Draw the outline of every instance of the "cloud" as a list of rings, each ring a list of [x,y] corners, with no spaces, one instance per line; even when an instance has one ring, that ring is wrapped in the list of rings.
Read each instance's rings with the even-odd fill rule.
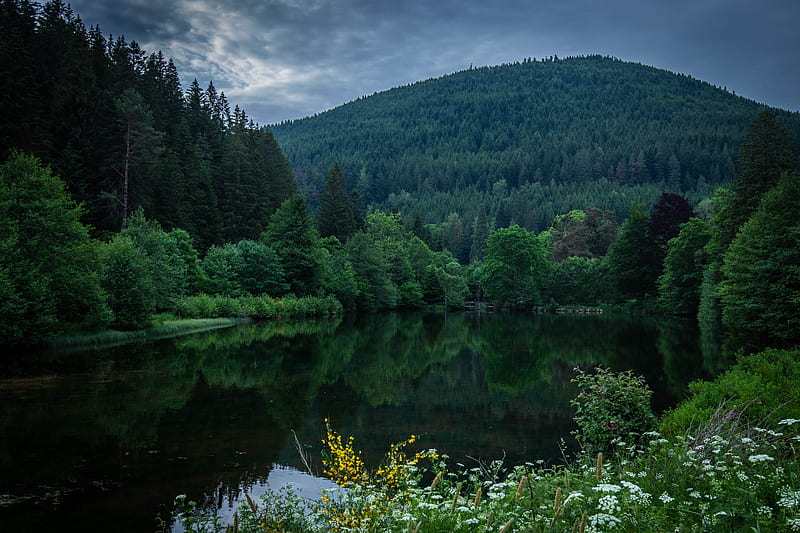
[[[800,99],[795,88],[800,86],[800,34],[794,26],[800,15],[800,3],[795,0],[766,0],[758,4],[748,0],[609,0],[600,3],[590,0],[437,0],[387,0],[178,0],[174,1],[122,0],[81,0],[71,3],[87,24],[100,23],[103,31],[126,35],[149,51],[161,50],[176,61],[185,86],[195,77],[203,84],[211,81],[259,122],[270,123],[320,112],[360,96],[469,67],[514,61],[529,57],[599,53],[683,72],[776,106],[800,109]]]

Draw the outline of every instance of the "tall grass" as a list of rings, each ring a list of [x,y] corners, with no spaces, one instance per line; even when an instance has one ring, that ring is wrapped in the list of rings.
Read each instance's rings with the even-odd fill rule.
[[[218,318],[214,319],[178,319],[141,330],[129,331],[107,330],[92,334],[56,337],[49,341],[47,348],[52,350],[65,351],[71,351],[87,349],[105,348],[146,341],[168,338],[203,331],[235,326],[239,322],[232,318]]]

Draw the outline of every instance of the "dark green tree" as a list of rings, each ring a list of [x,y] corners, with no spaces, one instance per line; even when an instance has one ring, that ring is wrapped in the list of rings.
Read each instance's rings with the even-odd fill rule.
[[[69,196],[63,182],[35,157],[14,152],[10,159],[0,167],[0,255],[3,259],[0,269],[0,283],[3,292],[0,337],[6,343],[36,343],[44,337],[62,331],[70,323],[86,328],[103,326],[111,319],[98,278],[99,263],[98,244],[89,238],[88,230],[80,221],[82,211]]]
[[[677,236],[669,241],[662,274],[658,277],[659,303],[666,312],[677,315],[696,316],[700,301],[700,293],[704,272],[707,268],[706,247],[711,235],[709,224],[705,221],[698,218],[692,218],[682,225]]]
[[[677,194],[664,192],[660,197],[653,207],[651,218],[651,234],[656,245],[662,252],[661,258],[666,253],[668,242],[677,236],[680,230],[680,226],[694,216],[695,214],[689,202],[682,196]]]
[[[743,347],[748,351],[756,351],[768,346],[791,346],[800,342],[800,315],[797,311],[800,300],[800,222],[796,214],[800,208],[800,175],[784,173],[777,185],[765,195],[759,207],[734,240],[725,254],[722,266],[723,279],[720,288],[723,322],[736,346]]]
[[[606,260],[610,275],[615,284],[619,297],[629,299],[640,298],[655,294],[655,283],[660,271],[660,265],[657,260],[658,254],[656,245],[651,233],[650,217],[640,203],[635,203],[631,206],[629,217],[622,225],[620,236],[609,248]]]
[[[192,245],[191,238],[185,231],[177,228],[167,232],[155,219],[146,219],[143,208],[139,208],[128,217],[127,226],[120,233],[129,237],[146,258],[156,297],[156,309],[160,311],[172,308],[176,299],[188,294],[199,283],[200,270],[198,254]]]
[[[356,283],[358,288],[358,307],[372,311],[383,309],[392,309],[396,307],[399,299],[399,293],[397,285],[392,281],[392,266],[388,258],[382,251],[374,236],[360,230],[354,234],[344,246],[355,274]]]
[[[289,286],[286,282],[283,268],[278,255],[271,247],[259,242],[248,240],[238,241],[235,246],[242,258],[242,266],[238,276],[239,284],[243,291],[255,295],[267,294],[275,296],[285,293]]]
[[[134,206],[141,204],[150,185],[147,181],[147,170],[153,167],[155,155],[162,151],[161,142],[163,133],[156,130],[153,125],[153,118],[152,113],[142,96],[135,89],[127,89],[116,101],[118,115],[122,132],[122,154],[118,171],[121,181],[120,190],[116,197],[121,209],[121,221],[123,228],[127,221],[128,215]],[[135,196],[138,201],[131,201],[131,189],[137,192]],[[133,179],[137,180],[132,188]]]
[[[549,275],[550,265],[549,257],[550,248],[545,237],[536,235],[514,224],[509,228],[499,228],[491,233],[487,242],[487,255],[481,276],[481,283],[487,297],[499,305],[509,307],[519,307],[533,304],[540,300],[540,287]]]
[[[762,196],[776,184],[782,172],[791,172],[796,170],[800,161],[797,147],[787,131],[777,122],[775,114],[770,111],[762,111],[750,125],[746,134],[741,143],[736,169],[736,177],[731,185],[732,201],[730,208],[720,221],[719,228],[722,242],[726,245],[731,242],[740,228],[759,206]]]
[[[114,326],[124,330],[138,329],[145,326],[156,308],[157,293],[149,268],[150,264],[147,257],[129,236],[118,235],[105,247],[102,285],[108,295],[108,303],[114,314]]]
[[[321,285],[322,263],[322,248],[318,231],[314,222],[307,210],[305,199],[297,193],[283,202],[279,209],[272,215],[260,241],[275,250],[278,255],[291,292],[299,296],[315,294]]]
[[[317,217],[318,228],[322,237],[335,236],[341,241],[345,241],[356,229],[356,220],[351,199],[348,195],[342,170],[338,164],[334,164],[328,172],[320,202]]]

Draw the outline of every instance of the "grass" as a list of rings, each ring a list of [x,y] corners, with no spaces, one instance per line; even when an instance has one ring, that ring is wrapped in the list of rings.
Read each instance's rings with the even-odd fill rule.
[[[64,351],[105,348],[153,340],[168,338],[197,332],[234,326],[241,323],[241,319],[227,318],[201,319],[155,318],[156,324],[146,329],[131,331],[107,330],[91,334],[57,337],[49,341],[48,348],[53,350]]]

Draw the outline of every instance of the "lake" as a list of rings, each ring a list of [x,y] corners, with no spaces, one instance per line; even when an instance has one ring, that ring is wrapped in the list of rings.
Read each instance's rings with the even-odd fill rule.
[[[658,412],[682,399],[689,381],[712,376],[722,368],[716,344],[701,341],[697,328],[689,323],[620,315],[565,315],[393,313],[306,321],[277,321],[217,330],[154,342],[87,352],[7,355],[0,369],[0,522],[6,531],[156,531],[158,517],[168,518],[176,495],[184,494],[224,513],[243,491],[256,494],[292,481],[312,495],[324,481],[303,473],[294,435],[311,458],[316,473],[320,471],[320,445],[326,417],[341,435],[353,435],[368,464],[376,464],[391,443],[420,434],[419,448],[436,448],[463,465],[503,458],[509,464],[538,460],[559,461],[561,438],[571,447],[574,367],[591,368],[597,365],[643,374],[654,392],[653,407]]]

